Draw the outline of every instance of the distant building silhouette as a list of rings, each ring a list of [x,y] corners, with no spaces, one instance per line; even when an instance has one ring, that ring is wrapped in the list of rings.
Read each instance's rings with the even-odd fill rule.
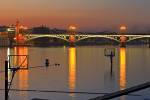
[[[6,32],[8,28],[8,26],[0,26],[0,32]]]
[[[49,28],[44,26],[39,26],[41,27],[34,27],[32,30],[32,34],[49,34],[50,33],[50,29]]]
[[[66,34],[67,32],[67,30],[59,29],[56,28],[52,29],[49,28],[45,26],[41,26],[37,27],[34,27],[32,30],[32,34]]]
[[[9,26],[0,26],[0,34],[2,34],[13,33],[14,35],[15,31],[15,27]]]

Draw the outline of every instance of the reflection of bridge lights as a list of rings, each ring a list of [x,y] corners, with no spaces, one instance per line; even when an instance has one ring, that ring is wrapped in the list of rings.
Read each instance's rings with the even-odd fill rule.
[[[13,55],[8,57],[11,57],[10,62],[11,60],[10,66],[12,67],[16,66],[20,66],[20,68],[24,69],[28,68],[28,60],[25,55],[28,55],[28,48],[26,47],[15,47],[13,52],[10,54],[8,55]],[[16,55],[16,56],[15,57],[15,55]],[[21,57],[21,55],[22,55],[22,56]],[[23,55],[24,55],[24,56],[23,57]]]
[[[69,88],[71,92],[73,92],[75,88],[76,78],[76,48],[72,47],[70,48],[69,49]],[[70,95],[73,96],[73,94]]]
[[[121,90],[125,89],[126,85],[126,53],[125,48],[120,48],[120,88]]]
[[[29,76],[28,70],[19,70],[18,77],[18,81],[19,89],[22,89],[20,90],[24,89],[28,89],[29,82],[28,84],[28,82],[29,78],[28,80]],[[26,91],[22,92],[19,92],[22,97],[27,98],[28,94],[28,92]]]

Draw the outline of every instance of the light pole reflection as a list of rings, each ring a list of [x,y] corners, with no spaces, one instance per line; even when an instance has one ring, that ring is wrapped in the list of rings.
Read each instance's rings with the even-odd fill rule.
[[[76,48],[74,47],[70,47],[69,50],[69,86],[70,92],[74,92],[76,85]],[[74,94],[70,94],[71,97],[74,97]]]
[[[126,49],[124,48],[120,48],[120,81],[119,79],[120,90],[124,90],[126,87]],[[125,100],[125,99],[124,95],[122,98],[121,96],[121,100]]]

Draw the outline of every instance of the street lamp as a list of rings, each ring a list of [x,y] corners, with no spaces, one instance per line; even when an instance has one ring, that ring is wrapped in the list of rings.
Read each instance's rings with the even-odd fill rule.
[[[70,25],[69,28],[69,30],[75,31],[76,30],[76,26],[72,25]]]
[[[124,32],[128,29],[127,28],[125,25],[121,25],[120,28],[120,33],[126,33]]]
[[[121,26],[120,27],[120,35],[121,33],[120,39],[121,47],[125,47],[126,43],[125,43],[127,39],[126,35],[125,37],[124,34],[127,29],[128,28],[124,25],[123,25]]]
[[[69,29],[70,34],[75,34],[77,28],[75,27],[77,26],[71,25],[70,24]]]

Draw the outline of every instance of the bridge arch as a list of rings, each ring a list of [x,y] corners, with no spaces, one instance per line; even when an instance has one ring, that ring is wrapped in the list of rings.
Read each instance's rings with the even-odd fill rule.
[[[64,40],[64,41],[69,42],[68,40],[62,37],[58,36],[50,36],[46,35],[48,36],[30,36],[32,37],[28,36],[30,37],[26,39],[26,42],[39,38],[45,38],[43,37],[54,38]]]
[[[120,41],[113,37],[101,36],[94,36],[90,35],[92,36],[86,36],[81,38],[76,41],[76,42],[80,42],[79,41],[91,38],[102,38],[106,39],[113,40],[119,43]]]
[[[146,38],[150,38],[150,37],[140,36],[139,37],[135,37],[127,40],[126,42],[129,43],[127,42],[131,42],[135,40]]]

